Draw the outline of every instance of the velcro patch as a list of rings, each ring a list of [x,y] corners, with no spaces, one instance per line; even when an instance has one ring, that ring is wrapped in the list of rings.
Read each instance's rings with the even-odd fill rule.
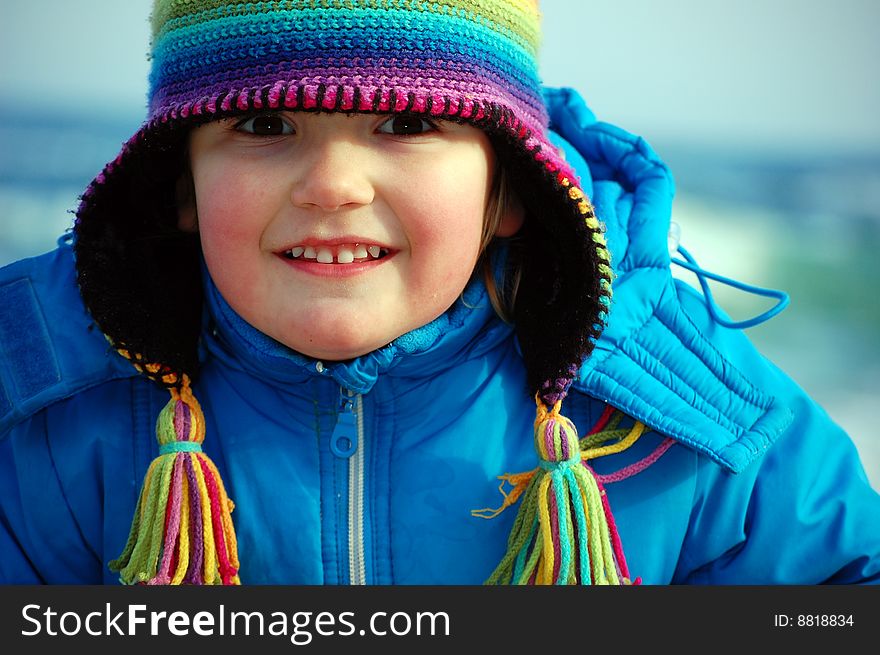
[[[44,317],[29,279],[23,278],[0,286],[0,355],[5,373],[0,379],[0,386],[6,386],[5,392],[0,387],[0,416],[7,414],[16,402],[21,403],[60,381],[61,377],[57,361]]]

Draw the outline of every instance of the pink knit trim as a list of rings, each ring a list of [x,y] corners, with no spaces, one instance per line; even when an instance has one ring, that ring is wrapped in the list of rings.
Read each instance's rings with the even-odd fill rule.
[[[297,86],[291,85],[287,90],[284,101],[284,107],[290,109],[295,109],[297,106]]]

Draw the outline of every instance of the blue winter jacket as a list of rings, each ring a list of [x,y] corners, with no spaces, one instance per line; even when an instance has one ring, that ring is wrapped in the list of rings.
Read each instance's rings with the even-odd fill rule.
[[[536,461],[531,433],[534,411],[512,327],[495,318],[481,283],[473,282],[457,304],[437,320],[354,362],[325,364],[295,354],[243,323],[210,287],[201,349],[203,368],[194,390],[208,420],[205,450],[218,467],[233,501],[243,584],[479,584],[488,577],[503,555],[516,507],[491,520],[473,517],[470,510],[501,505],[496,475],[533,469]],[[740,584],[877,582],[880,578],[880,496],[871,489],[851,440],[792,381],[755,351],[742,333],[717,324],[700,293],[671,277],[667,241],[673,186],[667,169],[643,141],[595,119],[574,91],[547,91],[553,129],[605,223],[616,275],[610,322],[562,409],[584,432],[597,420],[607,402],[653,428],[631,450],[594,461],[598,473],[611,473],[648,455],[668,436],[677,442],[643,473],[606,486],[631,573],[647,584],[686,583]],[[0,272],[0,580],[9,583],[117,583],[106,564],[123,550],[144,473],[157,451],[153,423],[168,397],[112,351],[85,311],[77,291],[71,248],[64,244],[52,253],[11,265]]]

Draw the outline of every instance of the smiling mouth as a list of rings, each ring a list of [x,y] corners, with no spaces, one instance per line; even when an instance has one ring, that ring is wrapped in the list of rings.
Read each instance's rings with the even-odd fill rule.
[[[356,244],[345,244],[334,246],[312,246],[306,245],[296,246],[281,253],[283,257],[290,260],[309,261],[321,264],[344,264],[360,263],[379,260],[389,255],[390,250],[376,245]]]

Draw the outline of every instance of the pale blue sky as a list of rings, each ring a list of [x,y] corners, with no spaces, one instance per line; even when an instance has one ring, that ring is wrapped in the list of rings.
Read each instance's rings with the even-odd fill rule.
[[[690,141],[741,147],[761,146],[775,149],[796,147],[880,150],[880,84],[873,68],[880,59],[880,2],[874,0],[688,0],[543,0],[545,35],[542,70],[546,84],[576,86],[600,117],[651,139],[686,138]],[[147,67],[149,0],[0,0],[0,85],[8,101],[41,103],[51,107],[108,105],[143,117]]]

